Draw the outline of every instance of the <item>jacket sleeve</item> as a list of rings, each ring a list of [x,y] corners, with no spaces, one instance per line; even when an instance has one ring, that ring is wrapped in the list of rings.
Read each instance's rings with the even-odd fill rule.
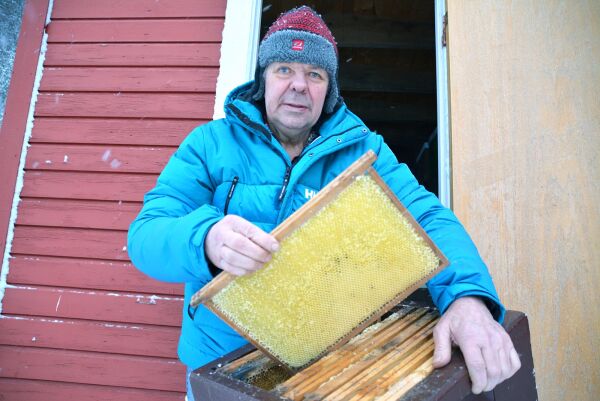
[[[158,280],[174,282],[190,282],[195,281],[204,284],[212,279],[204,251],[204,240],[209,229],[223,217],[222,211],[211,205],[213,197],[214,187],[206,165],[204,127],[198,127],[188,136],[171,158],[158,178],[156,186],[145,195],[143,207],[139,214],[130,226],[128,234],[128,250],[130,258],[135,266],[148,275]]]
[[[375,168],[409,211],[447,258],[450,262],[449,266],[430,279],[427,285],[433,300],[442,314],[453,301],[464,296],[477,296],[482,298],[490,310],[495,319],[502,323],[505,310],[499,299],[490,275],[473,242],[462,225],[452,211],[442,205],[438,198],[420,185],[405,164],[400,164],[387,145],[380,139],[378,146],[378,158],[374,165]]]

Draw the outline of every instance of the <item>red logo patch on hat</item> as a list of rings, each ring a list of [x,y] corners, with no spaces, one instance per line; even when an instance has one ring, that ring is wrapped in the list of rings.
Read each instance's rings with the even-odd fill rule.
[[[297,51],[302,51],[304,47],[304,40],[298,39],[293,39],[291,49]]]

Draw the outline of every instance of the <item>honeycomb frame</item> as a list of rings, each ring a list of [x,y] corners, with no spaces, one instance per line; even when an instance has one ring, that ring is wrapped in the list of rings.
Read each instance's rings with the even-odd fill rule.
[[[374,169],[370,166],[376,158],[373,152],[369,151],[354,163],[323,189],[311,200],[277,227],[271,234],[281,241],[286,239],[337,198],[340,194],[360,177],[367,176],[378,186],[400,214],[402,219],[407,222],[420,241],[424,241],[426,247],[434,254],[437,261],[437,267],[410,284],[403,290],[391,297],[380,307],[370,311],[366,316],[351,329],[346,331],[336,340],[312,353],[308,360],[294,363],[282,357],[281,352],[273,351],[272,344],[264,344],[260,335],[256,336],[249,329],[239,322],[240,313],[236,318],[229,315],[231,311],[222,310],[222,306],[214,299],[226,288],[230,287],[237,280],[241,282],[244,278],[240,279],[227,273],[222,273],[192,297],[192,306],[203,303],[249,341],[271,358],[293,372],[305,368],[323,356],[344,344],[370,324],[376,320],[405,298],[443,268],[448,265],[448,261]],[[266,299],[270,296],[269,290],[264,290],[264,295]],[[284,241],[279,252],[286,248]]]

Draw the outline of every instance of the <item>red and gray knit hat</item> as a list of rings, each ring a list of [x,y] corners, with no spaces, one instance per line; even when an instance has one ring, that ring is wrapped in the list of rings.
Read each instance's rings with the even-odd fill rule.
[[[337,81],[338,61],[338,52],[335,40],[331,32],[321,17],[314,10],[307,6],[302,6],[290,10],[280,15],[270,27],[261,42],[258,57],[258,64],[259,70],[256,79],[260,80],[259,86],[253,96],[256,101],[264,98],[264,71],[272,62],[295,62],[314,65],[326,70],[329,76],[329,87],[324,106],[325,113],[331,113],[339,99],[339,93]]]

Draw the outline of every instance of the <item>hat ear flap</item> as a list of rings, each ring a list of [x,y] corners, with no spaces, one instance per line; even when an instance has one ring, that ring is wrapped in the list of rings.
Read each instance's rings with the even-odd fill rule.
[[[240,95],[240,99],[249,102],[262,100],[264,96],[265,87],[264,78],[264,69],[257,63],[255,71],[255,76],[251,86],[247,91]]]
[[[257,65],[253,87],[256,87],[256,92],[252,95],[252,99],[258,101],[264,99],[265,89],[265,73],[264,75],[265,68],[261,67]]]

